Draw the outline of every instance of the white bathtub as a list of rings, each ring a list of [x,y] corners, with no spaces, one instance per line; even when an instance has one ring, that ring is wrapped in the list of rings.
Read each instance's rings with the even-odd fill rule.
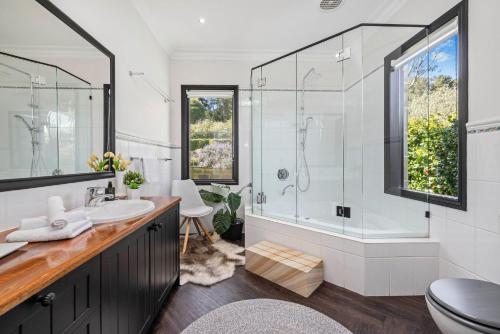
[[[426,289],[431,282],[438,278],[438,268],[439,242],[428,238],[391,238],[365,239],[338,233],[322,228],[312,227],[319,222],[307,220],[298,224],[285,221],[293,217],[273,218],[264,217],[247,212],[245,222],[245,243],[247,247],[263,240],[274,242],[322,258],[324,263],[325,281],[332,283],[363,295],[371,296],[424,295]],[[352,233],[361,232],[353,230]]]
[[[306,227],[313,228],[359,238],[381,239],[402,238],[427,238],[428,233],[415,231],[405,228],[399,224],[391,224],[390,228],[385,228],[374,226],[374,223],[370,224],[370,227],[364,226],[352,226],[347,219],[344,224],[332,221],[325,221],[313,218],[290,215],[271,212],[266,212],[264,216],[274,219],[295,224]]]

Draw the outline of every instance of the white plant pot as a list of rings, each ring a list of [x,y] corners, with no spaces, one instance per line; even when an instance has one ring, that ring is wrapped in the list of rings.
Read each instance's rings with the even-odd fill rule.
[[[141,189],[133,189],[127,188],[127,198],[130,200],[136,199],[140,199],[141,193]]]
[[[123,197],[127,195],[127,189],[126,185],[123,184],[124,174],[125,176],[125,171],[116,171],[116,178],[115,176],[116,182],[116,190],[115,188],[116,193],[115,195],[119,197]]]

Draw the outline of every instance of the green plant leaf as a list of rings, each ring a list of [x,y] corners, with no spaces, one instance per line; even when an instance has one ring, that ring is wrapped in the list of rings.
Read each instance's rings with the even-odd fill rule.
[[[228,211],[223,212],[225,210],[221,209],[214,215],[213,220],[213,222],[214,230],[220,235],[227,231],[230,228],[231,224],[231,216]]]
[[[241,202],[241,196],[235,193],[230,193],[228,196],[227,200],[228,206],[231,212],[231,214],[235,219],[236,212],[240,206]]]
[[[200,195],[205,202],[214,203],[220,203],[224,201],[224,197],[221,195],[202,189],[199,191]]]

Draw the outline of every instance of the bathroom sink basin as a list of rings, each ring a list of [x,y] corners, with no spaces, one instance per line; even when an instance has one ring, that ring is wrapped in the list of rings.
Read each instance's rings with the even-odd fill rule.
[[[89,208],[85,208],[87,214],[94,224],[98,224],[118,221],[138,217],[152,211],[155,207],[154,202],[147,200],[119,200],[111,202],[105,202],[102,206]]]

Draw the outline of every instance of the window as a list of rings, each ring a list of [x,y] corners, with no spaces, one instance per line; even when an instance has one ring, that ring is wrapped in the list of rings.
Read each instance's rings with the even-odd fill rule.
[[[181,85],[182,97],[182,179],[191,179],[197,184],[201,185],[213,183],[238,184],[238,86],[220,85],[216,86],[202,85]]]
[[[466,210],[466,142],[467,98],[467,4],[463,1],[385,58],[385,192],[391,194],[429,202],[459,209]]]

